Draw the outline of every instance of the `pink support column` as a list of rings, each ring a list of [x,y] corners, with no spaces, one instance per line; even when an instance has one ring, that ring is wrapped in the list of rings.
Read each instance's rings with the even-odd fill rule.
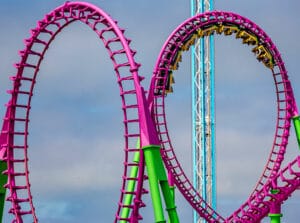
[[[283,215],[281,213],[281,202],[275,201],[273,201],[270,208],[270,213],[268,215],[270,218],[270,223],[279,223],[281,222],[281,218]],[[271,189],[271,194],[275,194],[274,195],[279,193],[279,190],[275,189]]]

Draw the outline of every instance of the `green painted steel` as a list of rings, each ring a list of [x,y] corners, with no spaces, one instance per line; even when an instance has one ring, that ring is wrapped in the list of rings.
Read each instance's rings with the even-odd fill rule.
[[[270,217],[270,223],[281,223],[281,220],[282,214],[271,214],[267,215]]]
[[[172,201],[175,205],[175,188],[177,187],[173,186],[168,187],[170,188],[170,192],[172,197]],[[169,219],[168,223],[171,223],[171,220]]]
[[[168,184],[168,180],[163,163],[160,152],[160,146],[156,145],[151,145],[143,147],[143,148],[146,165],[147,170],[149,179],[149,183],[150,191],[154,213],[156,223],[166,223],[164,215],[163,206],[161,197],[160,188],[161,187],[162,194],[164,199],[169,219],[168,223],[179,223],[179,220],[174,200],[174,195],[172,192],[172,187]]]
[[[169,221],[167,222],[172,223],[178,223],[179,221],[176,209],[176,206],[174,201],[174,197],[172,192],[172,188],[174,187],[170,187],[168,183],[168,182],[167,178],[166,180],[160,181],[160,183],[163,195],[165,200],[166,207],[167,213],[168,211]]]
[[[169,220],[167,221],[170,223],[179,223],[179,219],[177,213],[175,203],[175,196],[174,192],[175,188],[174,186],[169,186],[167,177],[161,156],[160,151],[160,146],[154,145],[143,147],[144,154],[147,171],[148,172],[150,192],[154,211],[155,223],[166,223],[164,215],[163,205],[161,195],[161,191],[165,202],[166,209],[168,213]],[[134,192],[136,185],[136,180],[129,180],[127,187],[127,192]],[[124,205],[127,206],[132,205],[133,195],[129,193],[125,195],[124,201]],[[127,207],[123,207],[121,214],[121,218],[125,219],[129,217],[131,209]],[[138,173],[138,166],[132,166],[130,174],[130,178],[136,178]],[[138,164],[140,160],[140,152],[136,152],[134,155],[133,162]],[[127,222],[126,220],[122,220],[119,222],[123,223]]]
[[[297,140],[299,148],[300,150],[300,117],[299,115],[294,117],[293,116],[293,121],[295,129]]]
[[[128,181],[127,190],[129,192],[134,192],[136,185],[136,181],[134,180],[130,180]],[[126,194],[125,198],[124,199],[124,205],[127,206],[131,205],[132,203],[133,198],[133,194],[129,193],[131,194]],[[121,218],[128,218],[130,213],[130,208],[126,207],[125,206],[122,210],[121,214]],[[138,166],[132,166],[130,174],[130,178],[136,178],[138,173]],[[133,160],[134,163],[139,163],[140,157],[140,152],[138,151],[139,152],[135,152]],[[128,221],[122,220],[121,219],[120,223],[125,223]]]
[[[7,175],[0,174],[0,219],[3,219],[3,214],[5,201],[6,193],[6,188],[4,188],[4,186],[7,182]],[[6,170],[7,170],[7,163],[4,161],[0,161],[0,173],[1,173]]]
[[[154,210],[155,222],[165,222],[163,207],[161,197],[159,186],[159,180],[165,178],[166,180],[166,176],[164,173],[164,169],[163,164],[158,160],[161,160],[156,157],[160,157],[160,151],[159,153],[160,147],[158,146],[151,146],[151,145],[143,148],[147,171],[148,172],[149,182],[150,192],[152,200],[153,210]]]
[[[170,190],[172,197],[174,204],[175,202],[175,188],[177,187],[173,186],[170,186]]]

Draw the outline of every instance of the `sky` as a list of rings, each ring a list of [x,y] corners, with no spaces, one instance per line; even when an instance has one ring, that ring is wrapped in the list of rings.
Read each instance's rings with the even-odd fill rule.
[[[116,80],[111,63],[104,48],[93,32],[83,24],[77,23],[66,28],[54,41],[48,51],[42,64],[32,103],[29,144],[30,171],[33,196],[39,220],[43,223],[112,222],[117,206],[121,181],[123,153],[122,116]],[[215,36],[216,66],[216,123],[218,212],[225,216],[229,215],[248,197],[262,171],[272,144],[276,117],[275,93],[271,74],[252,54],[251,49],[232,37]],[[94,0],[90,1],[119,21],[119,26],[126,29],[125,36],[133,40],[131,46],[137,51],[136,60],[142,64],[139,73],[147,78],[141,83],[148,88],[154,65],[162,45],[173,30],[181,23],[190,16],[190,1],[175,0],[139,0],[116,0],[112,1]],[[300,8],[300,1],[293,0],[288,3],[279,0],[227,1],[217,0],[215,4],[215,9],[235,12],[248,18],[262,27],[272,39],[281,53],[293,85],[295,97],[299,102],[300,94],[300,80],[298,64],[300,45],[298,40],[300,19],[298,12]],[[2,0],[0,4],[0,106],[0,116],[4,117],[5,109],[4,105],[10,98],[5,92],[12,87],[8,77],[14,75],[16,71],[12,64],[19,62],[18,51],[24,48],[23,39],[30,37],[29,31],[46,14],[65,2],[58,0],[46,0],[42,1]],[[167,117],[172,143],[187,175],[191,177],[191,113],[189,51],[183,55],[183,61],[175,75],[174,93],[167,97]],[[298,210],[300,193],[296,192],[294,196],[283,205],[283,222],[296,222],[300,217]],[[177,204],[181,222],[192,222],[192,210],[178,193]],[[299,153],[292,130],[285,163]],[[149,197],[145,197],[148,206],[141,211],[146,223],[153,222],[153,216]],[[6,213],[4,222],[10,222],[10,216]]]

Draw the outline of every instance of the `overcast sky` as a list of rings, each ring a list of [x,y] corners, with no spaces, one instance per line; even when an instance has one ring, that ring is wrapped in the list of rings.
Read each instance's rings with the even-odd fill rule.
[[[106,52],[94,33],[83,24],[77,23],[65,29],[55,40],[47,53],[39,75],[32,104],[29,145],[31,182],[35,204],[40,222],[47,223],[112,222],[116,210],[121,180],[123,154],[122,117],[116,81],[111,63]],[[272,144],[274,132],[276,109],[274,87],[271,73],[260,63],[255,58],[249,47],[232,37],[216,36],[216,71],[217,169],[218,211],[226,217],[230,214],[248,197],[262,171]],[[91,1],[119,21],[119,25],[126,30],[125,35],[133,40],[131,47],[138,51],[136,58],[142,65],[139,73],[147,78],[142,84],[147,90],[156,59],[163,44],[171,32],[182,22],[190,16],[190,1],[175,0],[139,0],[116,0],[112,1],[95,0]],[[299,56],[300,44],[298,38],[300,31],[299,1],[259,0],[248,1],[220,0],[215,2],[215,9],[235,12],[249,18],[266,31],[280,51],[294,88],[295,96],[299,102],[300,94]],[[59,0],[46,0],[42,1],[2,0],[0,4],[0,106],[0,114],[2,118],[5,111],[4,105],[10,97],[4,92],[12,87],[8,77],[16,74],[13,64],[19,61],[18,51],[24,48],[23,39],[30,36],[29,32],[44,15],[63,3]],[[190,131],[191,114],[189,52],[184,54],[183,61],[175,75],[174,94],[168,96],[167,103],[168,120],[171,137],[179,159],[188,175],[191,175],[191,153]],[[300,217],[298,209],[300,194],[298,193],[283,206],[284,222],[296,222]],[[192,210],[178,195],[178,206],[181,222],[191,222]],[[291,160],[298,152],[293,131],[292,131],[287,160]],[[146,223],[153,222],[151,205],[147,196],[148,206],[141,211]],[[10,217],[6,214],[4,222],[9,222]]]

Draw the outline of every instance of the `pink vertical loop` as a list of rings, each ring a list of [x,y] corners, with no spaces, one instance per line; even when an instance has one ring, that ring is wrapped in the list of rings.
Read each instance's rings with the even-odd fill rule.
[[[15,64],[17,71],[16,75],[12,77],[13,83],[13,89],[9,92],[11,95],[11,99],[7,106],[7,111],[0,138],[0,152],[1,158],[7,162],[9,168],[5,172],[8,176],[8,182],[6,185],[9,191],[7,200],[11,202],[11,209],[8,211],[15,216],[13,222],[23,222],[24,216],[32,216],[32,222],[38,222],[33,203],[33,200],[30,188],[28,164],[28,141],[31,101],[39,69],[44,56],[56,35],[63,29],[73,22],[79,21],[90,27],[96,34],[103,43],[110,57],[113,64],[119,88],[122,105],[124,129],[124,167],[120,198],[118,204],[118,209],[115,218],[115,222],[122,220],[136,222],[140,219],[139,210],[143,205],[142,200],[142,195],[147,191],[143,188],[144,174],[144,163],[142,154],[140,163],[134,163],[133,158],[134,154],[141,151],[139,147],[137,149],[136,144],[141,138],[140,127],[141,121],[139,117],[140,109],[140,104],[144,104],[144,94],[139,82],[144,78],[138,75],[139,64],[135,62],[134,56],[136,52],[130,48],[130,42],[132,41],[124,36],[124,30],[119,28],[116,21],[114,20],[102,10],[91,4],[83,2],[66,2],[66,3],[47,14],[44,18],[37,23],[37,27],[31,30],[31,37],[25,40],[25,49],[19,52],[21,57],[20,62]],[[123,219],[122,219],[120,211],[125,207],[124,198],[128,192],[126,187],[129,180],[137,182],[135,190],[130,192],[135,197],[132,205],[128,207],[133,214]],[[136,178],[130,179],[130,168],[139,165],[139,172]],[[18,125],[18,130],[14,130],[16,125]],[[33,56],[36,60],[30,60]],[[18,150],[18,157],[15,155]]]
[[[172,174],[176,185],[180,191],[193,208],[205,219],[209,222],[255,222],[267,214],[262,210],[268,210],[270,207],[267,202],[258,203],[264,208],[256,208],[256,198],[260,196],[270,180],[277,177],[284,157],[288,140],[292,116],[297,113],[297,109],[291,85],[283,62],[279,52],[269,36],[257,25],[248,19],[237,14],[229,12],[214,11],[197,15],[185,21],[174,30],[163,45],[159,55],[154,69],[148,96],[148,101],[161,143],[164,162],[168,170]],[[246,203],[231,216],[225,219],[209,206],[203,199],[186,176],[176,156],[168,131],[165,108],[165,97],[170,89],[170,81],[172,70],[176,69],[180,60],[180,54],[182,50],[187,50],[190,45],[195,41],[195,36],[205,36],[217,33],[221,34],[226,31],[220,29],[226,26],[231,26],[232,30],[228,29],[226,35],[242,30],[252,36],[257,37],[251,40],[257,43],[258,49],[253,49],[258,55],[264,50],[270,53],[273,59],[267,60],[263,57],[257,57],[259,61],[265,64],[270,70],[273,76],[277,100],[277,120],[273,143],[267,163],[257,184]],[[243,41],[247,41],[247,35]],[[257,211],[245,211],[254,209]],[[264,196],[268,196],[265,191]]]

